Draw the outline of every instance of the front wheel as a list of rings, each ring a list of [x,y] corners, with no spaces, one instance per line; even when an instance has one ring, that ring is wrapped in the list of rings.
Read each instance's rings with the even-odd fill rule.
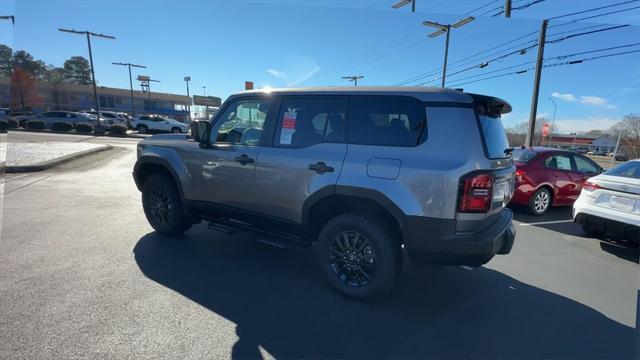
[[[337,216],[327,222],[319,234],[316,254],[322,270],[330,285],[342,294],[355,299],[364,300],[370,299],[390,290],[393,286],[402,268],[402,254],[400,242],[394,237],[395,233],[380,219],[360,213],[345,213]]]
[[[541,215],[546,212],[549,208],[551,204],[551,194],[547,188],[542,187],[536,191],[532,197],[529,202],[529,211],[532,215],[537,216]]]
[[[176,128],[172,128],[171,131],[173,133],[180,133],[182,132],[180,128],[174,127]]]
[[[161,174],[152,174],[145,182],[142,191],[142,200],[144,212],[149,223],[157,232],[166,235],[180,235],[190,228],[192,224],[185,214],[181,200],[176,186],[172,180]]]
[[[148,132],[148,130],[147,126],[143,125],[139,125],[138,124],[137,129],[140,134],[144,134]]]

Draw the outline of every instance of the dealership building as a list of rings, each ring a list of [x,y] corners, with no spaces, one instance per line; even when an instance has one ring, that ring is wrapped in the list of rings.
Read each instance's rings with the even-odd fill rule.
[[[64,83],[55,85],[44,81],[35,81],[35,96],[31,96],[25,103],[25,107],[30,107],[32,111],[38,113],[53,110],[62,110],[75,111],[86,110],[96,108],[92,86]],[[185,95],[151,92],[145,92],[134,90],[133,94],[135,114],[155,114],[169,116],[181,120],[186,120],[189,116],[189,108],[192,104],[192,98]],[[123,89],[98,86],[97,91],[101,110],[108,111],[114,111],[131,113],[131,94],[130,89]],[[10,78],[0,78],[0,107],[12,108],[19,111],[21,107],[20,100],[14,99],[12,107]]]

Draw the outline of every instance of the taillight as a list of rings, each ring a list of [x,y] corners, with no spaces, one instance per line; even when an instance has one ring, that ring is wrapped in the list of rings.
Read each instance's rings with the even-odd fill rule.
[[[603,188],[601,187],[595,183],[589,181],[585,181],[585,182],[583,185],[583,189],[587,191],[593,191]]]
[[[458,208],[458,212],[469,213],[480,213],[490,211],[492,200],[492,191],[494,179],[494,176],[490,174],[478,174],[470,177],[461,179],[460,185],[460,192]]]
[[[522,182],[523,178],[523,176],[527,174],[527,172],[523,169],[516,169],[515,176],[516,176],[516,180],[518,183]]]

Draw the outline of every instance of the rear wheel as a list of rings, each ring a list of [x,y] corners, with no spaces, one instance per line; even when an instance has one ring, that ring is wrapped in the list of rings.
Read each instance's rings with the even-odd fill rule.
[[[142,191],[142,198],[143,208],[148,221],[153,228],[158,232],[165,235],[179,235],[183,233],[191,227],[192,223],[185,214],[183,207],[177,188],[172,180],[161,174],[152,174],[145,182]]]
[[[174,133],[181,133],[181,129],[176,127],[175,127],[171,129],[171,132]]]
[[[139,125],[135,128],[137,129],[139,133],[144,134],[148,132],[148,129],[146,125]]]
[[[547,188],[542,187],[536,191],[529,201],[529,211],[531,214],[536,216],[541,215],[546,212],[549,208],[551,204],[551,194]]]
[[[373,298],[391,289],[402,268],[402,255],[400,242],[394,239],[394,232],[382,221],[378,218],[361,213],[345,213],[337,216],[327,222],[319,233],[317,255],[321,268],[330,285],[346,296],[361,300]]]

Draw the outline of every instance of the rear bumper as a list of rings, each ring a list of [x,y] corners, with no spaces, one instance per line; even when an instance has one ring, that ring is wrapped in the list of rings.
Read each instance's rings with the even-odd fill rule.
[[[512,223],[513,213],[508,209],[503,209],[500,213],[492,217],[491,222],[478,231],[471,233],[456,233],[456,219],[439,219],[413,216],[409,217],[405,223],[404,234],[405,245],[411,257],[420,262],[449,265],[466,265],[477,266],[488,262],[495,254],[508,254],[511,250],[515,239],[516,231]]]
[[[634,241],[640,241],[640,220],[636,215],[624,213],[613,210],[600,208],[599,206],[588,203],[582,196],[574,203],[573,212],[573,218],[575,222],[588,227],[593,230],[599,231],[629,240]]]

